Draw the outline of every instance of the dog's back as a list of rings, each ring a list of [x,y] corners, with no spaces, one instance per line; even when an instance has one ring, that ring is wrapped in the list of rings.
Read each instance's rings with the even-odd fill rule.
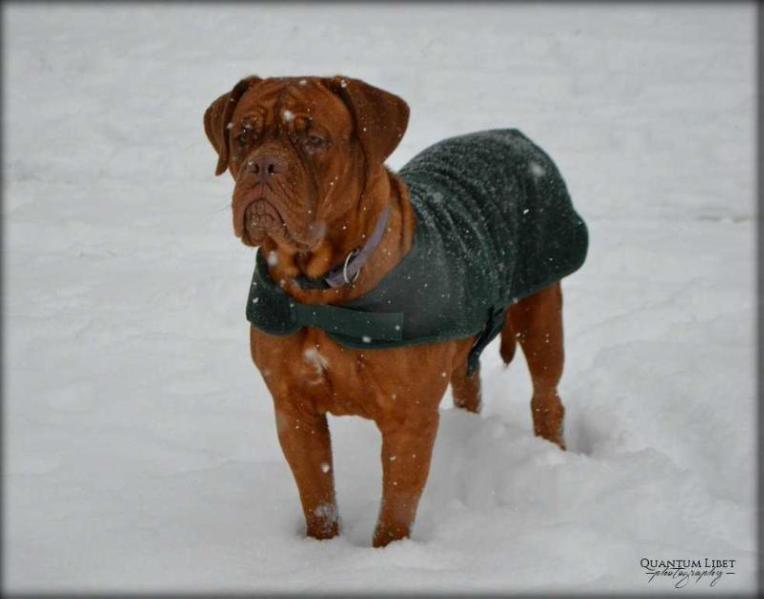
[[[574,209],[563,178],[547,154],[515,128],[479,132],[446,139],[431,146],[413,158],[399,173],[411,189],[411,201],[420,220],[418,227],[426,230],[427,235],[437,237],[452,268],[465,268],[463,283],[474,291],[478,289],[496,305],[505,305],[527,296],[577,270],[585,260],[588,238],[586,226]]]

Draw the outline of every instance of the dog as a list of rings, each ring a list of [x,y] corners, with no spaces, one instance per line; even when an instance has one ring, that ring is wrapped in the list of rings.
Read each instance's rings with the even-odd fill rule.
[[[564,449],[563,428],[564,408],[557,391],[564,363],[561,279],[583,264],[587,243],[586,227],[570,205],[565,184],[548,156],[517,130],[499,130],[454,138],[423,152],[396,175],[383,164],[407,130],[409,107],[400,97],[356,79],[341,76],[267,78],[246,77],[212,103],[204,114],[205,133],[218,155],[216,175],[229,171],[235,182],[232,204],[234,234],[247,246],[260,248],[247,302],[251,355],[273,398],[279,442],[297,484],[308,536],[326,540],[340,533],[327,414],[354,415],[374,420],[382,435],[383,493],[372,545],[377,548],[409,536],[428,474],[439,418],[439,404],[450,383],[455,406],[477,413],[481,407],[478,353],[497,335],[501,336],[500,355],[509,365],[519,340],[533,381],[531,410],[535,434]]]

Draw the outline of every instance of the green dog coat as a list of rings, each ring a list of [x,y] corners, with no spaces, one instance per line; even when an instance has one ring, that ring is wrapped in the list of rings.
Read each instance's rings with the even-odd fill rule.
[[[252,325],[271,335],[289,335],[306,326],[322,329],[336,342],[347,347],[374,350],[476,337],[468,358],[468,373],[477,368],[481,351],[502,329],[507,306],[575,272],[584,262],[588,244],[587,226],[573,208],[564,180],[550,157],[517,129],[484,131],[446,139],[424,150],[403,167],[399,174],[408,187],[417,223],[412,247],[399,264],[388,273],[376,287],[358,299],[339,305],[306,305],[293,300],[270,278],[265,258],[259,250],[245,314]]]

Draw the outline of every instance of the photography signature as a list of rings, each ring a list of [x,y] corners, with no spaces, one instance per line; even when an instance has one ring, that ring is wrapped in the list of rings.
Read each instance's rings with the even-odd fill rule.
[[[640,564],[648,578],[649,583],[662,579],[671,579],[675,588],[684,588],[693,581],[695,585],[703,582],[713,587],[726,575],[735,575],[734,569],[736,560],[732,559],[706,558],[700,559],[659,559],[641,558]]]

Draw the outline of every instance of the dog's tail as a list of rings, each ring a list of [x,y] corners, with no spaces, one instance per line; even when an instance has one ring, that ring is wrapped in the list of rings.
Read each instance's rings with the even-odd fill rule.
[[[511,324],[509,316],[509,310],[506,311],[504,327],[501,332],[501,337],[500,354],[502,359],[507,366],[510,364],[515,354],[517,341],[516,340],[516,334]]]

